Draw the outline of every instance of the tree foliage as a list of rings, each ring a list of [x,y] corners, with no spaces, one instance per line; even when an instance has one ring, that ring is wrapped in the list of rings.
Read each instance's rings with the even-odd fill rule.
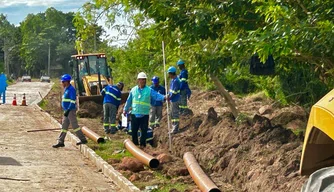
[[[65,69],[71,54],[75,53],[74,45],[76,32],[72,22],[73,18],[73,13],[63,13],[53,8],[49,8],[43,13],[39,13],[35,15],[29,14],[21,24],[20,27],[22,34],[22,39],[21,56],[24,62],[24,69],[28,72],[33,74],[30,75],[38,76],[47,71],[48,57],[48,51],[50,46],[52,67],[53,66],[61,65]]]
[[[143,1],[139,0],[93,0],[89,9],[84,9],[82,16],[87,18],[94,13],[104,14],[105,22],[111,26],[115,25],[115,18],[120,16],[131,23],[137,34],[126,46],[117,49],[113,46],[112,51],[120,53],[118,57],[122,58],[117,70],[132,74],[141,69],[146,69],[149,73],[153,62],[161,63],[160,52],[161,40],[165,40],[167,45],[168,64],[175,64],[176,59],[181,57],[187,61],[191,76],[191,82],[200,84],[212,74],[223,80],[236,80],[254,86],[253,90],[266,89],[269,95],[283,99],[299,91],[301,86],[297,88],[301,81],[309,81],[318,86],[309,86],[308,92],[314,100],[310,101],[304,98],[292,97],[292,101],[313,102],[321,96],[316,88],[323,87],[328,89],[332,84],[334,48],[334,10],[333,12],[334,2],[329,0],[302,1],[280,0],[242,0],[238,1],[230,0],[218,0],[214,1],[202,0],[178,0],[174,1],[164,0]],[[273,54],[276,62],[276,77],[255,77],[248,74],[246,69],[250,58],[253,53],[258,53],[262,61],[265,61],[269,54]],[[287,86],[293,80],[297,87],[292,90]],[[274,87],[265,82],[275,81],[278,86]],[[226,75],[234,74],[234,78],[226,78]],[[285,74],[289,74],[297,78],[291,78]],[[300,76],[301,72],[308,75]],[[127,69],[126,66],[136,66]]]

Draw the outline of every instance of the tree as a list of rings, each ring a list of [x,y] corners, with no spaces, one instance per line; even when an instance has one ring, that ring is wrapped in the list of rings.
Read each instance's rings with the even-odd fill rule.
[[[75,53],[75,39],[76,31],[72,22],[74,17],[73,13],[66,13],[66,14],[51,7],[46,10],[45,13],[40,13],[35,15],[29,14],[20,26],[23,36],[22,41],[21,56],[25,64],[25,70],[35,76],[39,76],[43,73],[46,73],[48,69],[48,50],[50,45],[51,59],[51,66],[61,65],[64,69],[68,69],[67,65],[71,55]]]
[[[238,1],[230,0],[209,1],[205,0],[186,0],[167,1],[153,0],[149,1],[133,0],[95,0],[90,8],[83,11],[83,17],[87,17],[98,10],[110,19],[106,22],[112,25],[116,16],[121,14],[133,23],[138,33],[142,30],[139,26],[149,20],[156,31],[156,38],[168,41],[167,48],[172,51],[172,55],[188,58],[187,63],[191,63],[190,70],[196,73],[204,73],[208,77],[210,77],[225,97],[227,101],[231,99],[220,82],[219,75],[223,74],[225,69],[233,66],[245,64],[254,53],[258,53],[262,61],[265,61],[269,54],[273,54],[278,66],[278,75],[282,74],[291,68],[293,63],[303,63],[309,73],[313,73],[312,69],[316,69],[324,83],[329,82],[328,77],[333,74],[333,62],[334,51],[333,24],[334,16],[333,12],[334,2],[329,0],[322,1],[318,0],[305,2],[285,0],[281,1],[269,0],[242,0]],[[229,104],[236,117],[237,112],[232,103]]]
[[[17,53],[19,49],[20,32],[19,31],[15,26],[9,23],[5,15],[1,14],[0,15],[0,47],[1,53],[3,50],[3,64],[1,63],[2,61],[0,61],[0,70],[5,72],[8,75],[14,72],[15,71],[19,71],[18,69],[20,68],[19,64],[20,64],[19,58]]]

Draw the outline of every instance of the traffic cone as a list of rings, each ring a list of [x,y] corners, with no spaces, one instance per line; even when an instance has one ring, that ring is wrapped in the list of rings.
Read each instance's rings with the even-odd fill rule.
[[[16,94],[14,94],[13,101],[12,100],[12,105],[15,106],[17,105],[16,98]]]
[[[25,93],[23,95],[23,99],[21,105],[22,106],[27,106],[26,102]]]

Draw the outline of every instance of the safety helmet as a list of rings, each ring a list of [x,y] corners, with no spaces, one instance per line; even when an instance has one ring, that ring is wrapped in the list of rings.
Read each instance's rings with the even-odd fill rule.
[[[168,68],[168,73],[176,73],[176,68],[173,66],[172,66]]]
[[[143,72],[140,72],[137,77],[137,79],[147,79],[147,75]]]
[[[177,65],[180,65],[185,64],[183,60],[181,59],[180,59],[177,61]]]
[[[118,86],[122,87],[120,88],[121,90],[122,91],[124,87],[124,83],[122,82],[118,82],[117,85]]]
[[[159,77],[155,76],[151,79],[153,84],[155,84],[159,83]]]
[[[61,78],[61,80],[62,82],[67,81],[71,81],[71,76],[68,74],[64,74]]]

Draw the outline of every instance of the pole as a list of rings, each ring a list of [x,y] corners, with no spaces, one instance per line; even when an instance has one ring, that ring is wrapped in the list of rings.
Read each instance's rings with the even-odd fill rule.
[[[94,24],[94,51],[95,53],[97,48],[96,35],[96,27]]]
[[[50,42],[47,44],[49,45],[48,52],[48,75],[50,78]]]
[[[169,140],[168,145],[169,143],[169,150],[172,151],[172,144],[171,133],[170,124],[169,107],[169,103],[167,99],[166,98],[167,114],[168,130],[168,134]],[[164,46],[165,48],[164,44],[164,41],[162,41],[162,45],[163,59],[164,71],[165,87],[167,90],[167,81],[166,68],[165,53]],[[167,91],[166,94],[168,94]]]

